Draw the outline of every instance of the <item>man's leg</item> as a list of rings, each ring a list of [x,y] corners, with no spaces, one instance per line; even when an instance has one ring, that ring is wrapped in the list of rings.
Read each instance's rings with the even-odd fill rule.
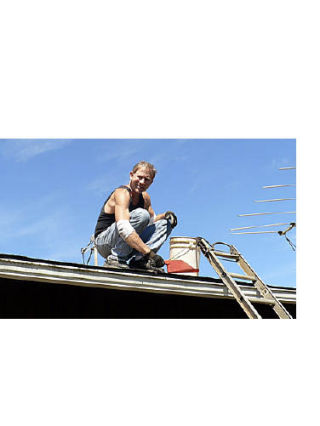
[[[162,219],[149,226],[141,233],[140,237],[145,244],[149,246],[151,250],[152,250],[156,253],[161,247],[167,239],[172,232],[172,228],[168,220]],[[134,250],[133,255],[134,260],[140,260],[143,255]]]
[[[120,236],[117,227],[116,223],[113,223],[108,229],[100,234],[96,239],[96,243],[97,249],[100,255],[111,260],[122,262],[126,262],[130,257],[133,250]],[[130,212],[130,223],[131,225],[139,235],[144,231],[148,224],[150,219],[150,216],[147,210],[139,208]]]

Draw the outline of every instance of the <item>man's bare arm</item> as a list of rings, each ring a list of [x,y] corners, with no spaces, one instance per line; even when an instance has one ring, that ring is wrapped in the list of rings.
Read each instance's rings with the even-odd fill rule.
[[[170,223],[173,229],[177,224],[177,218],[175,214],[173,212],[169,211],[166,212],[158,215],[155,215],[155,213],[151,205],[151,201],[150,197],[146,192],[144,196],[145,200],[145,206],[149,213],[151,218],[153,217],[153,222],[156,222],[160,220],[165,219],[169,220]]]
[[[151,199],[149,195],[150,194],[144,193],[145,205],[145,206],[149,213],[151,218],[153,217],[154,218],[153,222],[157,222],[158,221],[165,218],[165,213],[164,213],[157,215],[155,213],[152,207],[151,203]]]
[[[127,190],[123,189],[124,190],[117,190],[115,193],[115,218],[117,223],[120,221],[127,221],[129,224],[130,216],[129,208],[130,200],[130,196]],[[149,254],[151,250],[141,239],[138,234],[134,231],[130,224],[129,225],[133,230],[124,240],[128,245],[139,252],[144,255]]]

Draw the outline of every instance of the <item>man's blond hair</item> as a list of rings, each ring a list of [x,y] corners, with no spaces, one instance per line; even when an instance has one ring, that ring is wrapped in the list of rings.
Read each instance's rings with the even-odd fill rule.
[[[135,165],[134,166],[132,170],[133,173],[136,173],[137,170],[141,168],[145,168],[149,170],[151,172],[152,176],[152,178],[154,178],[157,172],[157,171],[154,166],[150,163],[145,161],[141,161]]]

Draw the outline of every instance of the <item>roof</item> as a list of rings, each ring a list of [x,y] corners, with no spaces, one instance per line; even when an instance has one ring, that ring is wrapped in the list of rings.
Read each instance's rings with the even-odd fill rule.
[[[69,263],[50,260],[38,259],[9,254],[0,254],[0,277],[6,279],[41,282],[51,284],[65,284],[75,286],[83,286],[87,287],[148,292],[163,294],[175,294],[198,297],[213,298],[233,299],[233,296],[221,280],[210,277],[198,277],[183,275],[153,272],[117,269],[73,263]],[[296,303],[296,288],[270,286],[275,296],[283,303]],[[264,303],[264,300],[252,284],[240,282],[238,281],[242,290],[251,302]]]

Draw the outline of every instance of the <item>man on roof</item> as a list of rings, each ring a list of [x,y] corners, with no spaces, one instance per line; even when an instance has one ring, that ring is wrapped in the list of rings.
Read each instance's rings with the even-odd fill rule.
[[[113,191],[105,202],[100,213],[95,230],[95,244],[100,255],[106,259],[104,266],[120,268],[151,269],[156,269],[164,266],[164,261],[162,257],[156,254],[177,224],[177,216],[171,211],[156,215],[151,204],[151,198],[146,191],[151,185],[157,172],[153,165],[145,161],[141,161],[135,165],[130,173],[130,180],[128,184],[120,186]]]

